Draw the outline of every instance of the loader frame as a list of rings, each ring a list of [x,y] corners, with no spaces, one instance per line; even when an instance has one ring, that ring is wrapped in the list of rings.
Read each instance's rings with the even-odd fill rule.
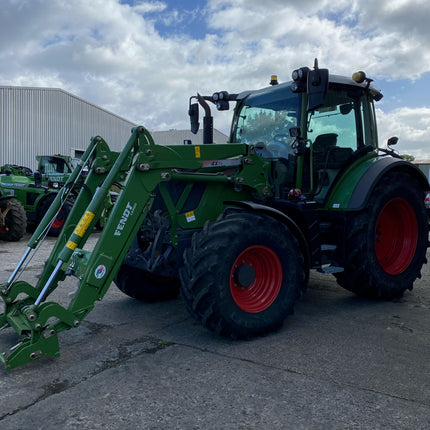
[[[262,197],[271,195],[269,180],[270,164],[255,154],[254,148],[243,144],[192,146],[156,146],[148,131],[142,126],[134,128],[122,153],[112,152],[105,141],[99,136],[93,138],[81,161],[69,178],[30,240],[26,252],[6,284],[0,285],[0,296],[4,302],[4,311],[0,316],[0,328],[12,327],[20,336],[19,343],[8,352],[0,354],[0,360],[8,370],[42,357],[59,355],[58,333],[78,326],[93,308],[96,301],[101,300],[108,290],[129,248],[155,199],[154,189],[165,181],[176,180],[191,183],[195,181],[216,182],[233,185],[241,192],[244,187]],[[81,175],[84,165],[90,165],[90,171],[59,237],[45,265],[45,269],[34,287],[25,281],[19,280],[19,275],[29,255],[39,246],[57,213]],[[177,228],[201,228],[208,216],[196,217],[180,212],[190,188],[185,188],[184,194],[175,205],[161,185],[160,190],[171,219],[171,244],[176,247],[178,241]],[[102,213],[110,187],[116,182],[123,182],[124,186],[102,232],[92,251],[83,248]],[[76,277],[79,284],[76,293],[67,307],[46,299],[68,275]]]

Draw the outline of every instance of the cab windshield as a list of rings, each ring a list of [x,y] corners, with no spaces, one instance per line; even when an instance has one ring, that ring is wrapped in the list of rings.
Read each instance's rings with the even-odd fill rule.
[[[290,137],[289,129],[300,125],[301,98],[299,94],[292,93],[290,86],[284,87],[274,87],[268,90],[250,94],[242,103],[236,116],[232,131],[232,141],[235,143],[242,143],[255,145],[258,151],[264,156],[269,158],[274,157],[288,158],[293,152],[290,145],[294,139]]]
[[[40,164],[39,169],[41,174],[54,174],[58,173],[60,174],[71,173],[71,169],[67,164],[64,159],[56,157],[48,156],[43,156],[40,160]]]

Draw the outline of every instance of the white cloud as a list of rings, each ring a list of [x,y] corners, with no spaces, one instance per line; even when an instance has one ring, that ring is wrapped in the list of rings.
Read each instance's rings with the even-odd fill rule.
[[[308,0],[292,4],[281,0],[271,0],[263,2],[256,0],[237,0],[227,1],[213,0],[209,2],[212,12],[211,27],[232,33],[248,40],[260,41],[267,39],[274,40],[290,50],[289,65],[295,60],[300,64],[317,54],[332,68],[336,67],[338,73],[345,73],[355,69],[355,65],[368,69],[385,78],[416,77],[429,69],[430,51],[427,45],[430,35],[427,19],[430,14],[430,3],[424,0],[400,1],[395,2],[391,0],[377,1],[337,0],[316,2]],[[258,55],[265,55],[261,49]]]
[[[430,107],[412,108],[406,107],[393,110],[388,114],[377,108],[378,131],[380,138],[380,146],[385,147],[388,138],[394,136],[399,136],[398,144],[393,148],[401,154],[411,154],[417,159],[429,159],[430,155],[428,147],[430,131]]]
[[[167,5],[161,1],[151,2],[141,1],[143,2],[138,2],[132,7],[135,12],[139,13],[144,14],[152,12],[159,12],[164,11],[167,7]]]
[[[328,67],[331,73],[349,75],[356,70],[366,70],[374,79],[378,87],[378,79],[416,78],[430,69],[430,32],[426,17],[430,16],[430,3],[423,0],[385,0],[381,1],[335,0],[288,2],[281,0],[209,0],[205,6],[197,4],[194,11],[183,11],[177,4],[171,9],[166,1],[135,1],[132,6],[113,0],[32,0],[3,0],[0,12],[0,85],[11,85],[60,87],[129,119],[155,130],[188,127],[187,113],[189,96],[199,92],[206,94],[223,89],[233,92],[266,86],[271,74],[278,74],[281,81],[289,80],[292,69],[305,65],[311,66],[317,56],[321,67]],[[195,19],[197,12],[207,23],[209,32],[198,39],[178,31],[162,34],[157,31],[157,24],[174,26],[181,22],[181,30],[186,31],[187,18]],[[398,130],[401,140],[418,151],[425,151],[423,137],[413,133],[413,126],[406,136],[405,130]],[[395,125],[397,114],[381,111],[381,131]],[[215,126],[228,131],[229,113],[224,113]],[[419,114],[429,119],[429,111],[423,110]],[[410,115],[404,119],[417,128]]]

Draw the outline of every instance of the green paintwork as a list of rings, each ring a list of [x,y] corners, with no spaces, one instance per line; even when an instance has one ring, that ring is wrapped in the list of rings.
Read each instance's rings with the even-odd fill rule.
[[[327,203],[323,209],[337,211],[347,211],[350,198],[358,181],[374,163],[381,159],[381,157],[377,156],[376,152],[372,152],[358,160],[344,173],[335,185],[333,190],[328,199]]]
[[[40,181],[36,181],[36,173],[32,174],[30,169],[18,166],[6,164],[0,168],[1,175],[0,176],[0,196],[13,195],[23,206],[26,212],[28,222],[37,224],[43,216],[42,210],[46,207],[45,202],[54,200],[57,194],[67,181],[74,170],[71,157],[56,154],[51,156],[44,155],[35,156],[38,162],[38,172]],[[75,184],[74,190],[74,194],[77,194],[79,187],[83,185],[84,179],[82,175],[79,179],[79,184]],[[13,174],[4,174],[8,170]]]
[[[71,157],[67,156],[57,155],[48,156],[44,155],[36,156],[38,163],[38,172],[40,172],[40,184],[36,183],[35,177],[28,168],[14,165],[6,164],[0,167],[0,195],[14,195],[21,203],[27,213],[28,220],[36,222],[39,221],[39,209],[42,203],[46,198],[53,199],[60,188],[65,184],[73,169],[71,162]],[[8,170],[12,174],[5,174]]]
[[[34,186],[35,182],[33,176],[13,175],[1,175],[0,180],[0,193],[3,195],[14,195],[22,204],[27,214],[33,214],[36,216],[38,205],[49,195],[55,195],[57,191],[49,190],[45,186],[37,187]]]

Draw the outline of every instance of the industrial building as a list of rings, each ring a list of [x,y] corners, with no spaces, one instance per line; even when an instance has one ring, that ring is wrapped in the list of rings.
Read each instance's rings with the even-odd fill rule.
[[[87,146],[92,136],[101,135],[107,142],[112,150],[120,151],[130,136],[131,129],[135,124],[117,115],[63,90],[55,88],[45,88],[0,86],[0,165],[7,163],[30,167],[33,171],[36,167],[36,155],[60,153],[74,157],[80,157]],[[196,136],[186,130],[152,131],[155,142],[161,144],[182,144],[186,141],[190,140],[198,144],[202,144],[202,134],[201,130]],[[228,140],[226,135],[214,130],[214,142],[219,143],[224,143]]]
[[[102,135],[112,149],[119,150],[129,137],[133,123],[69,93],[60,89],[46,88],[10,87],[2,86],[0,90],[0,164],[9,163],[35,168],[36,164],[35,155],[59,153],[64,155],[79,156],[86,148],[92,136]]]

